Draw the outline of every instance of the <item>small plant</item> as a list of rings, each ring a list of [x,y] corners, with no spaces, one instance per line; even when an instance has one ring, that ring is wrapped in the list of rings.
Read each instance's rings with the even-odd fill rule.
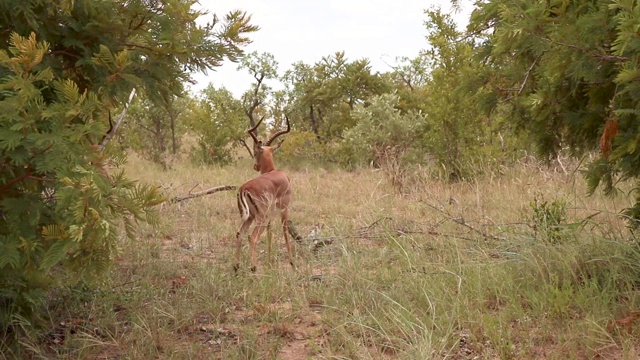
[[[566,201],[561,198],[550,202],[544,199],[541,194],[537,194],[529,205],[533,213],[530,218],[536,238],[541,239],[546,242],[555,244],[560,243],[567,239],[568,234],[567,217],[566,211],[567,209]]]

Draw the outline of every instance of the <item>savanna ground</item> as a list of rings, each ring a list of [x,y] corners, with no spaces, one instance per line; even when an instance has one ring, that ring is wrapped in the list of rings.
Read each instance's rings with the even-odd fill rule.
[[[171,205],[162,204],[162,223],[158,228],[142,227],[137,242],[122,241],[122,252],[109,276],[95,290],[78,286],[51,294],[50,327],[22,338],[24,354],[4,353],[5,357],[80,359],[433,359],[508,359],[637,358],[640,354],[638,338],[640,254],[623,219],[615,214],[632,203],[628,195],[607,198],[599,192],[589,198],[581,176],[523,164],[473,182],[449,184],[414,175],[405,194],[394,193],[382,171],[366,170],[352,172],[305,169],[289,171],[295,194],[290,218],[304,239],[296,245],[297,270],[289,266],[280,228],[274,225],[274,262],[269,264],[266,254],[266,235],[259,244],[261,254],[257,273],[249,272],[248,240],[244,242],[242,271],[233,273],[234,237],[240,222],[234,191],[221,192]],[[247,159],[227,168],[208,168],[179,163],[167,172],[132,155],[126,169],[131,177],[162,185],[170,197],[219,185],[237,185],[256,175]]]

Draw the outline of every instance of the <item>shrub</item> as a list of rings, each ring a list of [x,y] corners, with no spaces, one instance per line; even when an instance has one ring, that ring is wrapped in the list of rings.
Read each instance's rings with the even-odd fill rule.
[[[562,197],[551,202],[543,199],[541,195],[536,195],[529,205],[532,211],[530,218],[534,232],[537,238],[550,243],[556,244],[566,241],[570,234],[569,227],[567,223],[566,202]]]
[[[420,159],[415,155],[421,153],[416,144],[419,137],[421,127],[426,121],[420,113],[412,112],[404,114],[396,108],[398,104],[398,96],[390,94],[372,97],[370,106],[359,105],[353,112],[353,116],[357,123],[355,127],[345,132],[341,159],[351,164],[357,164],[368,163],[383,170],[396,191],[402,191],[406,177],[411,165]]]
[[[0,49],[0,66],[8,74],[0,82],[0,169],[0,315],[0,333],[10,326],[14,314],[29,314],[39,303],[47,288],[71,275],[73,279],[90,279],[106,271],[116,255],[119,230],[122,223],[130,238],[134,237],[134,226],[137,221],[155,222],[156,216],[153,206],[164,201],[156,189],[128,180],[118,167],[125,159],[111,160],[94,144],[103,137],[107,129],[100,120],[105,116],[100,99],[92,91],[81,92],[75,82],[56,78],[50,68],[41,65],[49,52],[48,43],[36,42],[35,34],[26,39],[14,34],[10,53]]]

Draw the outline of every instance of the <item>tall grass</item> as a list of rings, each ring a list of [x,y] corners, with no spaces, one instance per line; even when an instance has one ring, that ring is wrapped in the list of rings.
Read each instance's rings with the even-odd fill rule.
[[[398,196],[382,172],[371,170],[348,172],[307,168],[289,172],[295,190],[291,218],[302,236],[320,228],[320,235],[296,244],[297,270],[289,268],[280,229],[274,226],[276,260],[270,265],[262,252],[257,273],[241,271],[236,275],[232,270],[235,232],[240,223],[234,192],[222,192],[172,205],[162,205],[163,223],[156,229],[143,227],[135,243],[123,240],[121,254],[108,278],[96,288],[79,286],[52,291],[48,311],[50,323],[42,329],[27,325],[19,346],[2,347],[4,358],[108,359],[112,358],[229,359],[295,359],[314,358],[355,359],[508,358],[637,358],[638,350],[636,312],[639,308],[640,251],[633,236],[617,213],[632,201],[624,197],[585,196],[586,187],[580,178],[521,165],[472,182],[451,184],[418,177]],[[218,185],[237,185],[256,175],[248,162],[225,168],[207,168],[178,163],[166,172],[134,156],[127,167],[131,176],[162,186],[170,197]],[[538,215],[554,215],[545,204],[559,204],[564,215],[547,227]],[[549,242],[543,230],[559,230]],[[242,260],[248,269],[248,249],[245,243]],[[326,240],[323,247],[314,247],[312,240]]]

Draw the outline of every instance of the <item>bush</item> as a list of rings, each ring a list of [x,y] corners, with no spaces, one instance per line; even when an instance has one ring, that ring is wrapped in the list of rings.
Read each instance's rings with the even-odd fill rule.
[[[0,270],[0,332],[6,331],[15,314],[29,314],[39,304],[48,287],[68,279],[91,279],[107,270],[116,255],[120,226],[122,222],[129,237],[134,238],[134,226],[137,221],[155,222],[156,216],[153,206],[164,201],[156,189],[129,181],[117,167],[124,159],[109,159],[94,143],[103,137],[107,129],[99,119],[105,117],[100,99],[90,91],[81,92],[74,81],[55,78],[51,69],[41,65],[48,53],[48,43],[37,43],[33,34],[27,39],[14,34],[10,54],[0,49],[0,67],[7,72],[0,85],[0,160]]]
[[[186,123],[190,129],[192,134],[197,137],[197,145],[190,150],[190,159],[197,164],[211,164],[226,165],[233,162],[235,151],[244,135],[245,117],[241,102],[233,97],[229,91],[223,88],[217,89],[210,85],[202,91],[198,100],[191,103],[191,109],[184,115]]]
[[[530,205],[532,213],[529,217],[533,227],[536,238],[543,240],[543,241],[555,244],[566,241],[570,235],[570,229],[567,223],[566,202],[564,199],[557,199],[551,202],[543,199],[541,195],[536,195]]]
[[[419,154],[422,153],[416,140],[420,137],[420,130],[425,122],[424,117],[415,111],[404,114],[396,108],[399,102],[397,95],[385,94],[372,98],[369,107],[360,105],[353,111],[353,116],[357,123],[355,127],[345,132],[343,146],[340,152],[342,161],[347,161],[349,165],[368,163],[383,170],[396,191],[403,191],[407,175],[412,164],[420,160]]]

